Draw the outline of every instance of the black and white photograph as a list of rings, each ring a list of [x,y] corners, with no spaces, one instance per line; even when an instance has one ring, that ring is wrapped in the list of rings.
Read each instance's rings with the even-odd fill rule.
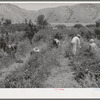
[[[57,88],[100,88],[100,3],[73,3],[47,3],[19,3],[1,3],[0,1],[0,88]]]

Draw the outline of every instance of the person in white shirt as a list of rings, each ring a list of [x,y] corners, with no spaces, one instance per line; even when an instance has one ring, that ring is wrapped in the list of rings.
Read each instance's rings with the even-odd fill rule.
[[[98,47],[95,42],[94,39],[90,39],[90,45],[89,43],[90,50],[95,51],[99,50],[98,49]]]
[[[81,37],[78,33],[76,36],[72,38],[71,42],[72,46],[72,54],[75,55],[76,55],[78,49],[81,48],[80,41],[80,37]]]

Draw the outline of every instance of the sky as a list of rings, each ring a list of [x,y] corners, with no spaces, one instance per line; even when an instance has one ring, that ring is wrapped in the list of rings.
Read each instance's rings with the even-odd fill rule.
[[[49,8],[61,6],[66,6],[67,5],[68,6],[75,5],[75,3],[14,3],[12,4],[19,6],[17,7],[23,8],[27,10],[36,10],[36,11],[43,8]]]

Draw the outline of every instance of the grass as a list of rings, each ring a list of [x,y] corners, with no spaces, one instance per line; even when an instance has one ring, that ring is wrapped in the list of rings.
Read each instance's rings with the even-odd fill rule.
[[[16,59],[22,58],[22,57],[25,57],[25,55],[30,51],[31,48],[32,48],[28,40],[24,40],[25,41],[19,42],[19,44],[18,44],[18,49],[16,53],[8,54],[6,52],[4,52],[2,50],[0,50],[0,69],[3,69],[3,68],[8,68],[9,66],[12,65],[13,63],[15,63]],[[15,54],[15,57],[14,57]],[[15,58],[16,57],[16,58]]]
[[[0,82],[0,87],[7,88],[41,88],[43,87],[43,83],[47,78],[48,76],[49,78],[51,68],[55,66],[59,66],[59,63],[56,58],[57,58],[55,53],[57,52],[49,51],[44,51],[40,53],[33,54],[29,61],[25,64],[26,65],[16,71],[11,73],[9,76],[7,76],[5,80]]]
[[[82,48],[79,53],[76,57],[76,58],[73,64],[72,65],[72,70],[74,71],[75,79],[76,80],[83,85],[85,83],[82,83],[86,81],[86,77],[88,77],[87,83],[88,83],[90,87],[99,87],[100,85],[99,85],[100,83],[97,83],[96,79],[99,80],[100,80],[99,74],[100,72],[100,55],[99,51],[95,52],[90,51],[89,49],[89,45],[88,45],[89,43],[85,41],[82,47]],[[87,73],[86,69],[88,69],[91,76],[92,74],[91,78]],[[86,85],[86,83],[84,87],[89,87]],[[93,84],[94,79],[95,81]],[[81,79],[81,83],[80,81]],[[92,86],[91,84],[92,82]]]
[[[17,57],[19,54],[19,57],[23,57],[24,56],[28,53],[29,53],[32,48],[32,47],[27,39],[21,42],[19,42],[18,46],[18,50],[16,54]]]
[[[60,65],[57,59],[59,54],[61,53],[66,57],[70,57],[71,51],[70,42],[73,36],[81,31],[82,32],[82,36],[84,37],[81,44],[82,44],[82,49],[80,49],[79,53],[76,57],[75,61],[70,61],[73,63],[69,65],[71,65],[72,71],[74,71],[75,78],[79,83],[79,81],[81,78],[84,82],[86,78],[86,69],[90,69],[89,70],[96,78],[96,76],[98,81],[94,82],[98,85],[99,88],[100,86],[100,75],[96,73],[100,73],[100,54],[98,49],[98,52],[94,53],[90,51],[89,50],[89,43],[88,41],[90,37],[88,35],[94,31],[88,28],[83,28],[79,29],[73,28],[69,29],[65,28],[63,29],[59,29],[55,30],[51,29],[43,29],[36,33],[33,39],[33,45],[30,45],[29,41],[27,39],[19,42],[19,48],[16,54],[19,58],[22,57],[28,53],[32,48],[38,46],[43,47],[42,51],[39,53],[34,53],[26,64],[22,67],[13,72],[5,78],[5,80],[0,81],[0,87],[3,88],[40,88],[44,87],[43,85],[46,79],[49,77],[51,69],[54,67],[60,67]],[[55,36],[58,36],[60,39],[62,45],[63,41],[67,41],[66,42],[65,46],[60,47],[62,48],[55,49],[52,44],[52,41]],[[100,46],[100,40],[94,38],[94,39],[97,44],[99,48]],[[9,62],[11,65],[10,61],[14,62],[13,61],[12,58],[10,58],[5,57],[5,59],[10,59],[9,60]],[[17,40],[18,42],[20,38],[20,35],[18,35],[18,39]],[[91,32],[90,32],[87,36],[88,31],[93,31]],[[3,64],[7,64],[4,62],[3,61],[2,68],[3,66]],[[5,65],[4,66],[8,66],[9,64],[6,65]],[[16,32],[15,37],[17,34]],[[6,60],[7,63],[8,60]],[[94,33],[93,34],[94,36]],[[88,82],[89,84],[89,81]],[[92,88],[92,85],[91,86]]]

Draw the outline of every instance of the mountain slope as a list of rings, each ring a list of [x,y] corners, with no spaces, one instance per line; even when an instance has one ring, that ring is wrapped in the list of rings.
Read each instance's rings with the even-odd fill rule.
[[[29,21],[29,19],[33,19],[34,20],[35,19],[36,11],[28,11],[20,8],[14,5],[10,4],[0,4],[0,20],[2,18],[6,18],[11,19],[13,23],[20,22],[24,22],[25,20],[26,17]]]
[[[76,4],[78,5],[68,6],[64,6],[58,7],[51,9],[53,8],[39,10],[38,13],[44,14],[45,16],[45,18],[47,18],[49,22],[54,23],[68,23],[66,22],[72,23],[70,22],[74,23],[78,22],[83,23],[92,23],[99,18],[100,18],[100,4]]]
[[[41,15],[41,14],[45,16],[45,19],[47,19],[49,23],[92,23],[96,21],[96,20],[100,18],[100,4],[78,4],[71,6],[63,6],[52,8],[47,8],[41,9],[38,11],[31,11],[20,8],[12,4],[4,4],[0,3],[0,21],[3,18],[7,18],[12,20],[13,23],[20,22],[24,22],[26,17],[27,20],[32,19],[34,22],[37,18],[37,16]]]

